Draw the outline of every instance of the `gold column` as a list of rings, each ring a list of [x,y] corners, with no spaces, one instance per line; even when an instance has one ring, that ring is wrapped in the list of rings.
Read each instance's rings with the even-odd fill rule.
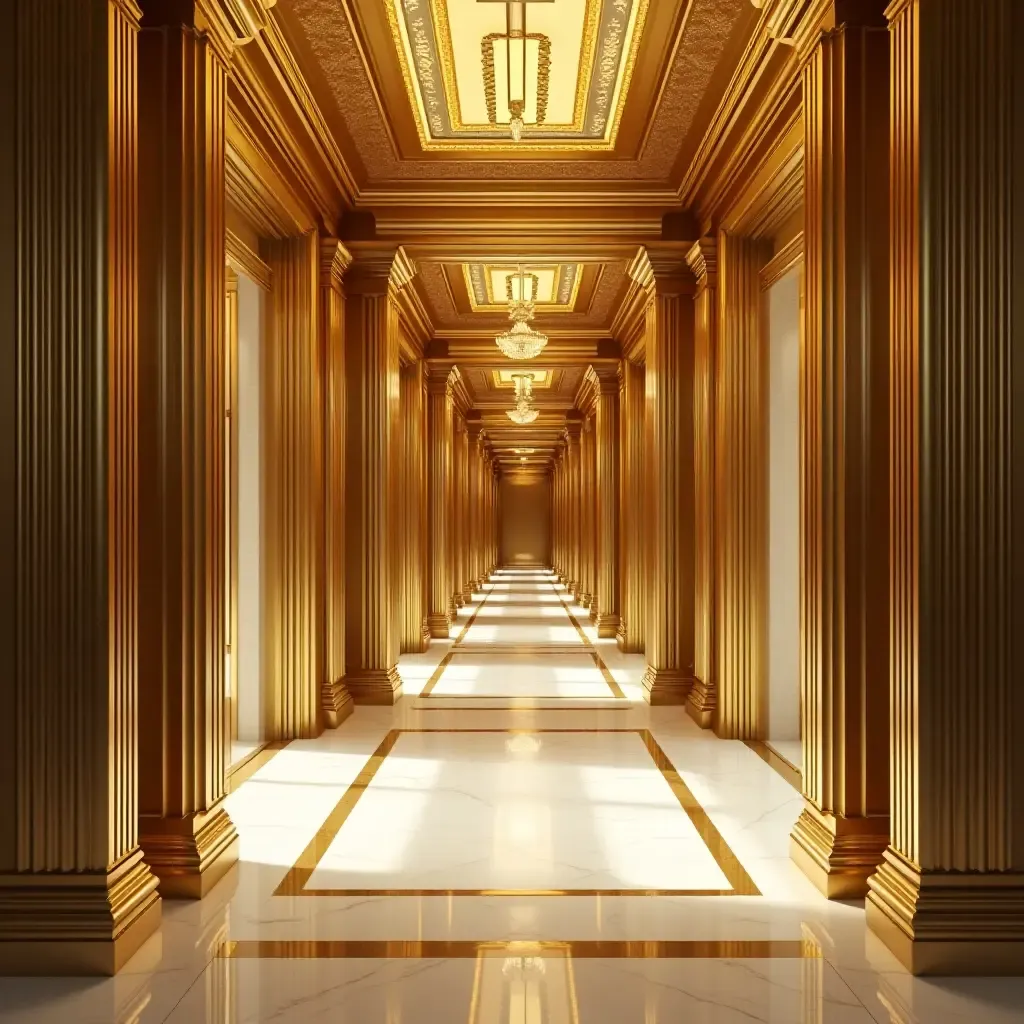
[[[158,927],[161,915],[156,879],[142,858],[137,837],[137,391],[136,40],[140,9],[128,0],[56,0],[21,6],[6,27],[0,51],[14,88],[0,94],[0,162],[6,187],[0,191],[0,227],[5,255],[0,277],[3,438],[3,514],[9,554],[2,561],[4,608],[0,619],[7,668],[0,675],[5,711],[0,726],[0,974],[113,974]]]
[[[620,624],[619,605],[619,504],[620,500],[619,417],[619,399],[622,368],[617,366],[598,368],[596,372],[598,389],[595,412],[597,529],[596,597],[592,609],[600,638],[616,638]]]
[[[453,385],[458,371],[449,364],[431,364],[427,368],[429,469],[428,476],[428,547],[430,582],[427,620],[431,637],[447,640],[454,614],[450,606],[454,589],[450,554],[452,525],[451,513],[454,431],[454,408]]]
[[[717,685],[716,734],[730,738],[761,738],[764,725],[764,685],[766,633],[767,431],[764,342],[761,333],[761,295],[759,271],[770,255],[765,244],[722,233],[718,240],[719,289],[718,348],[715,358],[714,434],[715,622],[712,637],[715,644],[713,675]]]
[[[396,503],[402,499],[395,489],[400,389],[398,291],[410,282],[416,270],[403,249],[353,244],[354,263],[347,276],[346,335],[349,386],[347,519],[348,553],[346,608],[347,685],[356,703],[393,704],[401,695],[401,680],[398,674],[399,638],[395,625],[395,527]]]
[[[1024,659],[1024,544],[1020,533],[1024,498],[1024,316],[1020,307],[1024,293],[1024,73],[1019,56],[1024,42],[1024,9],[1014,0],[964,4],[947,0],[901,0],[887,8],[891,31],[890,287],[891,813],[891,840],[879,870],[869,881],[867,923],[914,974],[1020,974],[1024,963],[1024,697],[1021,684]]]
[[[461,568],[460,585],[464,604],[472,604],[473,596],[472,544],[472,523],[473,513],[472,490],[472,459],[475,448],[478,426],[467,419],[464,423],[460,452],[461,466],[460,514],[461,523],[459,534],[459,541]]]
[[[567,530],[568,544],[567,562],[568,579],[565,586],[577,603],[581,592],[581,561],[580,552],[582,540],[581,517],[581,451],[582,419],[571,415],[567,419],[565,435],[566,443],[567,478]]]
[[[322,645],[321,634],[324,565],[322,560],[323,498],[323,378],[317,314],[321,274],[321,249],[316,233],[262,243],[262,255],[272,271],[274,285],[269,305],[264,353],[263,425],[264,507],[264,666],[266,693],[266,726],[268,738],[283,739],[317,736],[322,729]]]
[[[580,557],[581,567],[581,579],[579,603],[588,609],[592,604],[595,591],[596,547],[596,498],[595,494],[596,472],[594,423],[592,413],[584,420],[580,446],[581,467],[580,471],[581,493],[580,510],[581,532]]]
[[[475,590],[481,590],[485,579],[484,528],[485,507],[484,500],[484,470],[486,455],[484,430],[478,427],[475,446],[471,456],[473,487],[473,562],[471,574]]]
[[[712,726],[717,700],[714,668],[715,626],[714,554],[715,544],[714,482],[715,366],[717,343],[717,250],[714,238],[701,238],[687,253],[687,262],[696,279],[694,353],[694,483],[695,505],[694,528],[694,679],[687,703],[687,712],[703,729]]]
[[[225,143],[227,68],[234,40],[200,21],[145,28],[139,35],[139,205],[146,228],[141,238],[139,268],[139,725],[140,749],[138,791],[140,844],[165,896],[201,898],[238,859],[238,836],[223,804],[229,748],[225,672],[229,636],[227,619],[225,418],[228,402],[225,302]]]
[[[466,423],[461,411],[456,411],[453,422],[453,467],[450,500],[452,528],[448,538],[452,574],[451,578],[452,590],[450,600],[450,608],[453,621],[457,613],[457,609],[466,603],[463,592],[464,562],[464,472],[465,463],[464,454],[467,445],[466,436]]]
[[[648,292],[645,333],[646,375],[645,451],[648,518],[643,529],[649,538],[650,552],[645,589],[647,602],[646,670],[643,679],[644,695],[651,704],[684,704],[692,684],[694,628],[693,597],[694,494],[693,459],[693,283],[680,251],[641,248],[630,267],[630,275]]]
[[[644,462],[645,371],[642,366],[626,360],[624,364],[620,403],[622,413],[620,427],[621,486],[620,491],[620,557],[622,588],[622,608],[617,640],[621,650],[631,653],[641,653],[645,650],[646,630],[646,577],[648,557],[648,543],[646,527],[646,496]]]
[[[401,411],[399,424],[402,442],[401,469],[395,491],[397,516],[401,527],[396,537],[396,548],[402,565],[401,588],[401,651],[406,652],[423,652],[429,642],[424,595],[425,552],[422,545],[426,530],[426,462],[425,439],[424,366],[422,360],[416,360],[401,369]]]
[[[804,809],[793,832],[792,857],[827,897],[861,898],[888,842],[888,472],[888,86],[889,42],[885,26],[846,24],[819,36],[804,68],[805,259],[806,291],[801,373],[801,664]]]
[[[319,354],[322,376],[323,513],[321,546],[323,562],[323,586],[318,604],[321,618],[318,624],[321,667],[319,671],[322,713],[325,726],[335,728],[353,712],[354,703],[344,681],[345,672],[346,514],[345,466],[346,456],[346,387],[344,274],[351,262],[351,256],[339,240],[327,238],[321,241],[319,305],[317,324],[320,339]]]

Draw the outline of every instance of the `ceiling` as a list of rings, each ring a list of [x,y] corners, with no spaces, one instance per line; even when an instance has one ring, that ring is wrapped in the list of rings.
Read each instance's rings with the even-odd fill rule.
[[[610,355],[612,322],[629,288],[626,267],[640,244],[665,237],[663,217],[680,212],[676,193],[704,135],[759,13],[751,0],[279,0],[274,9],[323,117],[356,180],[355,217],[370,216],[374,237],[402,243],[418,268],[413,285],[434,328],[429,355],[458,364],[475,412],[501,461],[510,466],[543,467],[559,443],[588,366]],[[512,363],[500,355],[493,338],[508,327],[507,279],[519,266],[536,277],[536,328],[550,336],[549,346],[530,368],[542,374],[533,391],[541,416],[528,427],[515,426],[504,413],[513,405]],[[510,99],[523,99],[523,138],[517,143],[510,132]]]

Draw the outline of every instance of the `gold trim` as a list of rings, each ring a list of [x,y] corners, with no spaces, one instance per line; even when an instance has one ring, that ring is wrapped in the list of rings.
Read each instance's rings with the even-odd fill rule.
[[[733,941],[707,940],[575,940],[567,942],[526,941],[492,942],[445,940],[232,940],[224,942],[217,950],[215,957],[233,959],[475,959],[483,957],[525,956],[562,959],[567,953],[574,959],[823,959],[820,945],[802,940],[771,940]]]
[[[799,793],[802,793],[802,772],[787,759],[764,741],[758,740],[744,740],[745,745],[754,752],[767,764]]]
[[[617,698],[625,699],[625,695],[612,675],[609,668],[601,657],[598,651],[594,648],[581,625],[572,612],[568,604],[564,601],[555,584],[551,583],[552,588],[567,614],[571,622],[575,627],[582,641],[590,648],[590,652],[606,683]]]
[[[476,896],[761,896],[760,891],[648,729],[540,728],[402,728],[389,731],[274,891],[274,896],[425,896],[429,895]],[[724,890],[697,889],[693,890],[545,890],[343,889],[306,889],[306,885],[358,802],[402,734],[433,734],[572,735],[635,734],[639,737],[685,813],[731,887]]]
[[[611,711],[630,711],[635,709],[616,704],[584,707],[576,706],[532,706],[528,705],[518,706],[483,707],[469,706],[464,707],[435,705],[431,706],[412,706],[411,711],[471,711],[475,712],[506,711],[518,712],[531,711],[573,711],[588,712]],[[549,697],[535,698],[525,697],[521,699],[541,699],[546,700],[557,699],[569,701],[575,698],[553,698]],[[458,700],[463,699],[465,695],[460,695],[449,698],[435,697],[436,700],[449,699]],[[509,698],[499,696],[492,698],[479,698],[500,700]]]
[[[229,229],[225,230],[226,263],[236,272],[244,275],[264,291],[271,291],[273,276],[272,268],[237,235]]]
[[[760,286],[762,290],[767,290],[802,263],[804,258],[804,237],[803,232],[799,232],[796,236],[782,247],[761,269],[759,274]]]
[[[236,790],[274,757],[280,751],[284,749],[290,744],[291,740],[283,740],[263,743],[239,762],[229,768],[226,777],[226,794],[232,793]]]
[[[494,590],[493,582],[480,604],[474,610],[453,643],[451,648],[443,657],[427,682],[424,688],[418,696],[422,698],[429,695],[456,653],[456,647],[462,642],[480,611],[484,606]]]
[[[553,301],[537,301],[535,305],[539,314],[574,312],[584,272],[584,264],[574,261],[567,262],[521,264],[525,273],[535,275],[537,271],[551,270],[554,274]],[[463,263],[462,267],[471,311],[505,313],[508,308],[508,301],[499,302],[494,296],[491,279],[491,271],[516,270],[520,264],[499,262],[477,264]],[[556,301],[561,272],[575,266],[575,274],[571,294],[566,304]],[[470,268],[475,265],[482,266],[487,300],[483,304],[477,303]]]

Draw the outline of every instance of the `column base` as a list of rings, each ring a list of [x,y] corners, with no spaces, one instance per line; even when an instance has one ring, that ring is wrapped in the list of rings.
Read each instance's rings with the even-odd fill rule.
[[[453,595],[452,604],[457,608],[462,607],[465,603],[462,592]]]
[[[325,728],[331,729],[336,728],[354,712],[354,702],[343,680],[323,683],[321,689],[321,701],[322,715]]]
[[[617,614],[599,613],[597,617],[596,622],[598,633],[598,637],[604,639],[617,639],[621,625],[619,616]]]
[[[643,653],[643,645],[639,644],[630,636],[626,622],[620,622],[616,637],[618,649],[624,653]]]
[[[218,803],[208,811],[191,814],[181,818],[164,818],[140,814],[139,839],[147,865],[159,881],[159,892],[164,898],[185,899],[201,899],[217,884],[238,860],[239,840],[233,823],[222,803]]]
[[[0,875],[0,976],[109,976],[115,974],[159,928],[162,904],[157,891],[158,881],[144,861],[141,849],[134,851],[108,873],[61,873]]]
[[[447,611],[447,616],[450,624],[454,624],[457,618],[458,608],[453,599]]]
[[[395,665],[385,670],[367,670],[351,673],[346,676],[346,684],[356,704],[375,705],[394,705],[402,695],[402,681]]]
[[[685,704],[693,684],[693,676],[678,670],[660,669],[647,665],[642,681],[645,700],[652,705],[681,705]]]
[[[714,684],[705,681],[695,676],[687,701],[686,708],[687,713],[701,728],[711,729],[717,702]]]
[[[579,593],[577,603],[581,606],[587,608],[591,605],[592,599],[592,595],[584,591]]]
[[[428,618],[425,616],[421,624],[421,650],[425,652],[429,647],[430,640],[432,635],[428,621]]]
[[[805,805],[791,835],[791,859],[828,899],[860,899],[868,893],[868,879],[876,870],[889,843],[889,817],[845,818],[822,812],[805,798]]]
[[[865,907],[868,926],[913,975],[1024,976],[1024,874],[998,873],[922,872],[891,847],[885,850],[883,861],[871,879]]]
[[[470,582],[462,592],[463,604],[466,605],[473,603],[475,590],[473,584]]]
[[[600,617],[598,605],[596,599],[592,599],[589,608],[589,619],[592,625],[596,625]]]
[[[437,614],[431,613],[427,618],[428,637],[440,639],[449,639],[450,635],[451,619],[448,614]]]

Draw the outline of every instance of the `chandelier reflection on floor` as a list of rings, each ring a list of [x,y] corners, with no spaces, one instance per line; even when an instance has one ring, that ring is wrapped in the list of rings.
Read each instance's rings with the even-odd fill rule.
[[[525,425],[533,422],[539,417],[539,411],[533,406],[532,395],[532,383],[533,375],[529,373],[517,373],[511,375],[515,383],[516,397],[515,409],[505,412],[509,419],[518,424]]]
[[[522,360],[535,358],[546,347],[548,337],[528,326],[534,317],[538,280],[537,275],[525,273],[520,265],[515,273],[508,276],[506,284],[509,307],[509,319],[514,323],[511,329],[497,336],[496,344],[508,359]]]

